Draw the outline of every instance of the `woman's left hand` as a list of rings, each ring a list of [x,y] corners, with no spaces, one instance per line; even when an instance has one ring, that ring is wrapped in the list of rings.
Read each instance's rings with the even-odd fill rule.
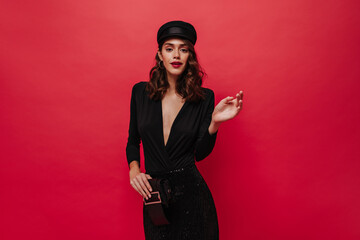
[[[235,117],[239,113],[242,108],[243,100],[242,102],[243,96],[243,91],[240,91],[240,92],[236,94],[236,98],[232,97],[229,96],[223,99],[218,103],[214,109],[212,116],[212,120],[215,122],[220,123],[231,119]]]

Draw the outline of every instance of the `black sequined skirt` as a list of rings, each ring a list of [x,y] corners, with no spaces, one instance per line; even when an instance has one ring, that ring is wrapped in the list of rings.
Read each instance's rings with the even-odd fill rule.
[[[171,224],[159,226],[154,226],[145,208],[143,208],[143,221],[146,240],[219,240],[219,233],[217,215],[213,199],[210,191],[206,183],[195,165],[193,166],[169,173],[163,174],[151,174],[152,177],[165,177],[169,180],[172,190],[172,200],[168,212],[168,217]]]

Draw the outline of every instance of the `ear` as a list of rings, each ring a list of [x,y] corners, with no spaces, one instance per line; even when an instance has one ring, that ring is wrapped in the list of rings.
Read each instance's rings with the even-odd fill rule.
[[[159,57],[161,61],[163,60],[162,55],[159,49],[157,53],[158,54],[158,58]]]

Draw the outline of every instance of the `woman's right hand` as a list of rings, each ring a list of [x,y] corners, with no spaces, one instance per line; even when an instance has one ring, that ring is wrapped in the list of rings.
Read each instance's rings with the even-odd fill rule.
[[[129,170],[130,182],[131,186],[144,198],[148,200],[151,196],[150,192],[152,191],[150,183],[149,184],[148,179],[151,179],[151,176],[147,174],[143,173],[141,173],[138,162],[133,160],[130,164],[130,172]]]

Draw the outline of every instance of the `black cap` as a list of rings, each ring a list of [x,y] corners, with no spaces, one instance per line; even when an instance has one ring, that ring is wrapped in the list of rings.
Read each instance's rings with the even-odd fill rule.
[[[195,45],[197,38],[197,36],[195,28],[189,23],[181,21],[171,21],[162,25],[159,29],[157,35],[157,41],[159,45],[160,46],[166,38],[171,37],[179,37],[184,38],[188,40],[193,44]]]

